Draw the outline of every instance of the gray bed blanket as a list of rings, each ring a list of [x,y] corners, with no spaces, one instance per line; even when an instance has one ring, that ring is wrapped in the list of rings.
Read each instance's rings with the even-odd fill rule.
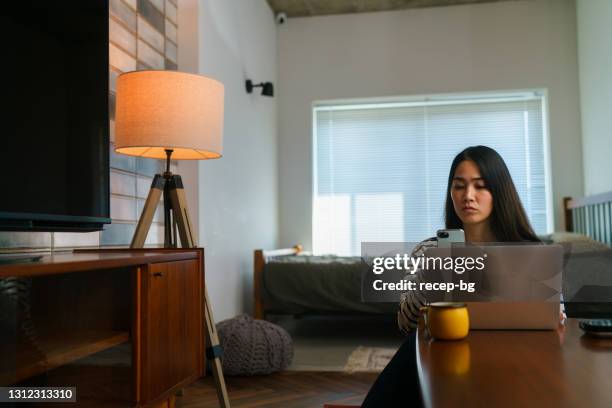
[[[298,255],[275,257],[269,258],[265,266],[263,276],[263,295],[266,312],[290,314],[298,314],[307,312],[320,313],[359,313],[382,314],[395,314],[397,310],[397,303],[362,303],[361,298],[361,275],[367,265],[358,257],[318,256]]]

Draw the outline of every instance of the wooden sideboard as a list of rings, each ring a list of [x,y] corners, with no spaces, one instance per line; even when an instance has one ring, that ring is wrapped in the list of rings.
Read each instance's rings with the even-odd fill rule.
[[[129,345],[130,355],[128,360],[130,384],[127,401],[113,401],[113,406],[171,406],[176,392],[203,375],[205,367],[205,344],[203,307],[204,291],[204,253],[202,249],[148,249],[136,250],[112,249],[79,251],[46,255],[40,261],[0,265],[0,277],[4,283],[0,288],[0,301],[4,311],[0,316],[1,333],[0,338],[0,385],[27,384],[33,378],[38,378],[112,348]],[[77,383],[77,402],[79,399],[79,387]]]

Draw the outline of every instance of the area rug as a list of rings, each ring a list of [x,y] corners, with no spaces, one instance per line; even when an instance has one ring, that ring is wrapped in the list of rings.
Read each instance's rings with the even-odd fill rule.
[[[359,346],[350,355],[343,371],[347,373],[364,372],[372,372],[377,373],[382,371],[386,366],[398,349],[392,348],[384,348]]]
[[[344,372],[350,357],[359,346],[367,349],[376,348],[397,350],[405,339],[397,329],[396,316],[388,317],[340,316],[306,316],[299,318],[288,316],[276,316],[272,323],[278,324],[289,332],[293,340],[294,356],[288,371],[299,371]]]

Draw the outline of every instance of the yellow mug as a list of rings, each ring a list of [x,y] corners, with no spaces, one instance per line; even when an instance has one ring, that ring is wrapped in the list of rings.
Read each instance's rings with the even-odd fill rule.
[[[447,302],[435,302],[427,306],[421,308],[425,324],[431,337],[435,339],[446,340],[457,340],[465,338],[469,332],[469,317],[467,307],[465,303]]]

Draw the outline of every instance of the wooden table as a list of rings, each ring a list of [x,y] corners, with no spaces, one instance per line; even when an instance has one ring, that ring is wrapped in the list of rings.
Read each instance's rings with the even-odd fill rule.
[[[434,341],[428,337],[425,330],[419,330],[417,337],[417,366],[424,402],[426,407],[575,407],[612,407],[612,338],[603,339],[585,335],[579,327],[577,319],[569,319],[556,331],[471,331],[467,339],[459,341]]]

